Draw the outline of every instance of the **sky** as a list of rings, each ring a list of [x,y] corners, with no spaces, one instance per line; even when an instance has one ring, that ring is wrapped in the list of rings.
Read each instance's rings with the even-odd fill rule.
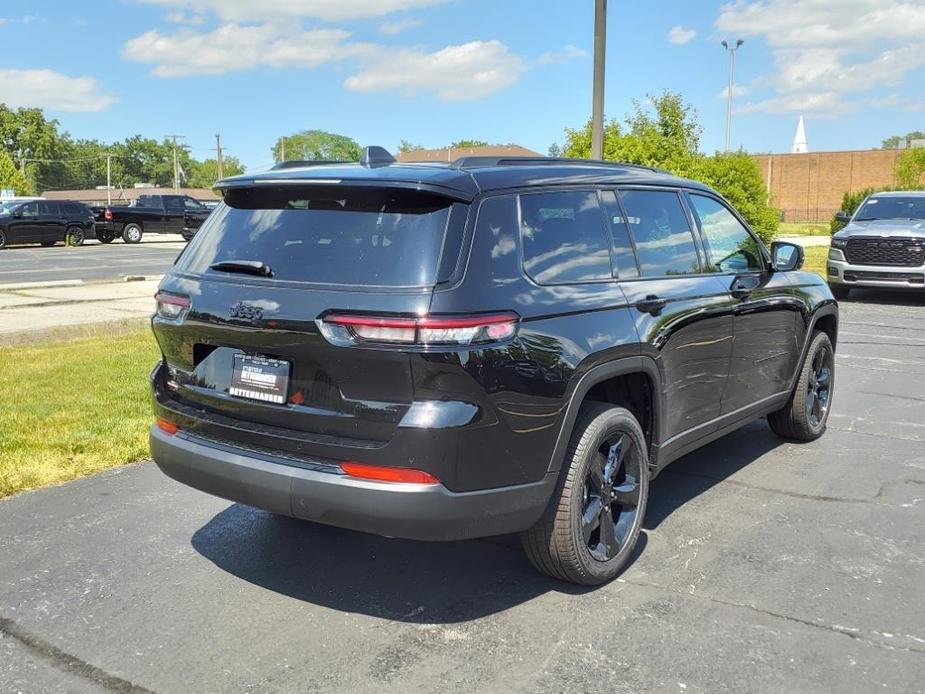
[[[1,0],[0,9],[0,100],[10,106],[40,106],[74,136],[113,141],[137,134],[157,138],[180,133],[196,158],[207,158],[219,132],[224,150],[254,169],[272,164],[271,146],[278,136],[306,129],[324,129],[394,150],[401,139],[434,148],[465,138],[519,144],[542,153],[564,138],[564,128],[584,125],[591,111],[594,0],[42,0]],[[650,0],[644,3],[611,0],[608,10],[605,113],[622,121],[637,101],[667,89],[679,92],[696,110],[703,128],[702,149],[708,152],[723,148],[727,57],[720,40],[745,40],[737,53],[732,144],[752,152],[789,152],[799,115],[804,113],[810,150],[870,149],[891,135],[925,128],[925,0],[732,0]]]

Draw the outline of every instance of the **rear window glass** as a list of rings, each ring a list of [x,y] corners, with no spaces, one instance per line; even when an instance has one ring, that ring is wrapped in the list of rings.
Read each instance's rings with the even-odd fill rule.
[[[180,272],[225,275],[209,268],[215,263],[234,260],[259,261],[270,267],[275,280],[357,286],[427,286],[435,283],[452,203],[449,199],[418,191],[360,188],[231,189],[226,195],[225,202],[206,221],[177,264]],[[245,280],[247,275],[232,275]]]

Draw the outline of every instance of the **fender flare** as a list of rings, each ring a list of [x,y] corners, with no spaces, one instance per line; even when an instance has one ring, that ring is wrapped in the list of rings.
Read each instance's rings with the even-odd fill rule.
[[[820,318],[828,316],[835,316],[836,320],[836,337],[838,325],[839,313],[837,304],[833,301],[819,305],[812,313],[806,331],[806,333],[800,356],[795,370],[791,377],[790,388],[791,394],[801,371],[817,324]]]
[[[579,378],[572,389],[548,467],[546,472],[556,472],[560,469],[581,405],[590,389],[600,383],[616,377],[639,373],[646,375],[651,381],[654,401],[653,407],[652,439],[649,449],[654,450],[661,439],[660,428],[664,418],[664,398],[659,369],[655,360],[648,356],[637,356],[617,359],[591,368]]]

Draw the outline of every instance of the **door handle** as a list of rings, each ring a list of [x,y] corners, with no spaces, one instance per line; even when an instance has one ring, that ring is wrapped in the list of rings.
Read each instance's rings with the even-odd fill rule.
[[[637,303],[636,306],[639,311],[644,313],[648,313],[653,316],[658,316],[662,311],[668,302],[666,299],[661,298],[656,295],[650,294],[645,297],[645,299]]]

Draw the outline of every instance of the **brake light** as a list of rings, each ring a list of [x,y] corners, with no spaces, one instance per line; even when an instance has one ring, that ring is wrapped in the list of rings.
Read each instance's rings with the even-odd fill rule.
[[[156,306],[156,312],[159,317],[171,320],[177,320],[182,317],[189,308],[191,304],[189,297],[165,292],[157,292],[155,296]]]
[[[162,417],[157,416],[156,419],[156,423],[157,427],[169,435],[175,435],[179,431],[179,427],[174,423]]]
[[[104,211],[103,216],[105,221],[112,221],[113,217],[113,215],[111,209],[107,208]]]
[[[425,471],[407,468],[377,466],[351,462],[345,462],[340,464],[341,469],[349,476],[361,479],[402,483],[431,484],[439,484],[439,480]]]
[[[357,343],[384,343],[428,346],[433,345],[472,345],[502,341],[511,337],[516,333],[519,316],[511,311],[493,314],[464,316],[438,316],[414,318],[388,317],[333,313],[318,321],[319,328],[328,340],[336,344]]]

